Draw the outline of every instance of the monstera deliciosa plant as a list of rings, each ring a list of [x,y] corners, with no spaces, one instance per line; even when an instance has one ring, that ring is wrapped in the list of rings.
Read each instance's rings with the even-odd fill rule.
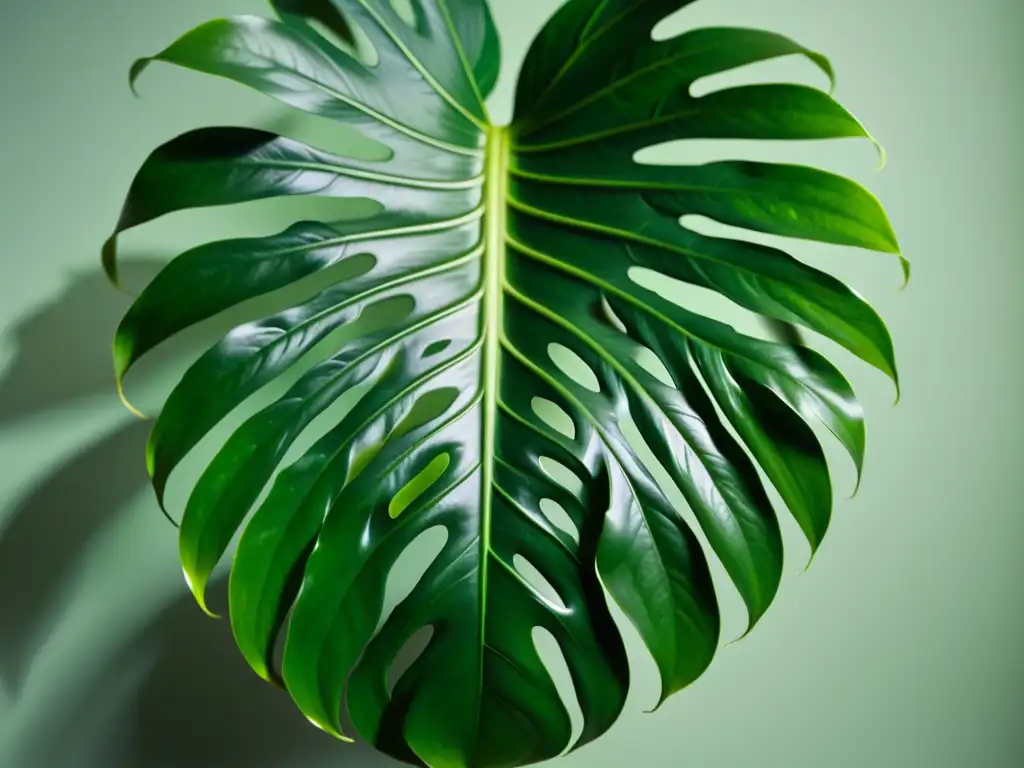
[[[271,0],[277,18],[237,17],[206,22],[132,69],[132,81],[152,62],[164,62],[233,80],[309,113],[343,124],[385,148],[375,160],[347,157],[264,131],[227,127],[189,132],[157,149],[138,172],[103,260],[116,282],[116,237],[130,228],[175,211],[295,194],[376,200],[374,213],[337,222],[303,220],[274,236],[209,243],[179,255],[138,296],[116,333],[114,353],[118,383],[139,358],[175,334],[244,302],[335,274],[292,306],[234,328],[192,364],[166,401],[150,435],[147,462],[161,505],[169,476],[193,448],[244,401],[291,371],[296,378],[284,394],[246,419],[223,444],[191,491],[180,525],[180,553],[189,586],[204,609],[206,582],[240,531],[229,580],[229,620],[242,655],[261,677],[282,684],[310,721],[341,738],[341,705],[362,737],[401,761],[438,768],[516,766],[551,758],[601,736],[621,712],[629,683],[628,659],[608,599],[632,622],[660,670],[662,699],[690,684],[707,668],[719,642],[720,617],[707,558],[717,557],[746,604],[752,627],[775,597],[784,563],[781,530],[758,465],[815,549],[827,531],[833,499],[829,471],[812,423],[827,426],[861,468],[864,446],[862,410],[842,373],[794,336],[756,339],[643,288],[630,271],[639,267],[711,291],[786,328],[804,327],[834,341],[897,381],[892,342],[878,315],[845,284],[776,248],[693,231],[680,223],[687,214],[762,233],[898,253],[896,238],[877,199],[852,181],[805,166],[760,162],[654,165],[637,162],[637,151],[673,139],[822,139],[871,136],[828,92],[797,84],[757,84],[692,94],[700,78],[777,57],[801,54],[832,78],[826,58],[778,34],[746,28],[705,28],[656,41],[653,27],[692,0],[568,0],[534,40],[519,75],[512,124],[493,125],[484,105],[500,71],[498,34],[483,0]],[[385,585],[393,565],[421,534],[443,528],[444,545],[409,594],[385,615]],[[575,742],[566,707],[534,643],[534,629],[550,632],[564,656],[584,720]],[[707,541],[708,553],[622,430],[628,421],[681,492]],[[366,394],[295,459],[285,456],[311,424],[356,386]],[[427,627],[426,647],[393,684],[387,678],[398,654]],[[340,342],[335,332],[382,305],[385,319]],[[328,271],[346,261],[360,269]]]

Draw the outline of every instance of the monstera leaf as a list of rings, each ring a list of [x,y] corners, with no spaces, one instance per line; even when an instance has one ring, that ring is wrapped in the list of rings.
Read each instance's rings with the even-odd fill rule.
[[[706,76],[781,56],[800,55],[832,77],[827,59],[778,34],[743,28],[699,29],[656,42],[651,30],[689,0],[569,0],[534,40],[519,77],[512,125],[491,124],[484,103],[499,74],[498,37],[485,0],[413,0],[404,9],[386,0],[272,0],[277,19],[240,17],[207,22],[132,69],[133,80],[153,61],[224,77],[359,132],[381,150],[375,159],[341,156],[285,137],[238,127],[189,132],[156,150],[138,173],[103,261],[116,281],[115,239],[121,232],[173,211],[292,195],[370,199],[374,213],[337,222],[301,221],[275,236],[214,242],[179,255],[138,297],[117,331],[114,347],[118,382],[140,357],[178,332],[255,297],[308,288],[293,306],[235,328],[192,364],[168,398],[152,430],[147,461],[161,503],[170,474],[210,431],[252,395],[291,372],[290,388],[237,427],[195,484],[180,524],[180,553],[187,579],[201,606],[208,578],[240,530],[230,581],[230,621],[241,652],[260,676],[282,683],[309,720],[339,737],[342,703],[362,737],[401,761],[438,767],[524,765],[585,745],[608,729],[623,708],[629,677],[623,642],[608,609],[611,598],[635,626],[660,669],[663,698],[687,686],[708,667],[719,641],[720,617],[707,557],[719,558],[756,624],[776,595],[784,560],[779,523],[757,469],[758,464],[815,548],[827,531],[832,500],[829,470],[811,424],[824,423],[861,467],[865,435],[861,409],[845,377],[821,355],[800,345],[749,337],[642,287],[629,273],[639,267],[710,290],[775,322],[820,333],[896,380],[891,338],[877,314],[848,286],[776,248],[694,232],[679,223],[687,213],[763,233],[897,253],[897,241],[876,198],[849,180],[809,167],[758,162],[656,165],[637,163],[636,151],[675,138],[789,139],[870,138],[859,122],[823,91],[791,83],[732,87],[695,98],[690,86]],[[446,542],[414,588],[385,616],[385,585],[393,564],[422,533],[442,528]],[[575,742],[566,708],[533,642],[535,628],[548,631],[563,653],[584,720]],[[630,422],[687,500],[711,551],[706,551],[624,434]],[[339,397],[359,385],[367,392],[347,414],[326,425],[295,459],[288,450]],[[428,627],[427,647],[391,686],[388,673],[402,648]],[[377,323],[343,340],[336,332],[382,307]],[[273,659],[279,633],[284,636],[280,669]]]

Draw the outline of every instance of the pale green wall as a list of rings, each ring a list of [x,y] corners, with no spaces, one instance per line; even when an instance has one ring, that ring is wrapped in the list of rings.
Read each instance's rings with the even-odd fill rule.
[[[892,390],[880,376],[838,354],[869,411],[869,449],[864,483],[855,501],[840,501],[830,536],[808,574],[799,574],[806,554],[789,526],[789,573],[775,605],[751,637],[724,650],[706,676],[653,715],[641,715],[655,689],[650,662],[639,660],[640,678],[627,715],[609,735],[559,765],[833,768],[999,768],[1024,765],[1021,546],[1024,542],[1021,401],[1022,159],[1020,144],[1024,74],[1018,49],[1024,18],[1019,0],[703,0],[686,16],[689,23],[770,27],[831,55],[839,73],[838,94],[889,150],[890,166],[879,175],[869,146],[837,144],[785,149],[743,146],[741,153],[817,163],[868,184],[887,206],[916,277],[901,295],[896,264],[879,254],[802,246],[796,252],[849,280],[878,307],[893,331],[903,375],[903,402],[892,409]],[[108,338],[125,302],[97,277],[97,248],[113,223],[132,173],[150,148],[190,127],[221,123],[292,125],[271,102],[225,83],[159,67],[146,77],[139,102],[126,89],[127,64],[211,15],[264,11],[260,0],[93,0],[4,1],[0,9],[0,537],[0,766],[18,768],[391,766],[364,748],[339,746],[304,722],[285,698],[245,671],[224,624],[206,620],[184,597],[174,537],[146,491],[141,448],[146,433],[122,411],[111,389]],[[289,211],[258,208],[174,217],[127,239],[128,255],[159,260],[213,235],[274,230]],[[507,69],[494,100],[496,115],[507,115],[515,68],[554,0],[496,0]],[[168,381],[157,372],[139,379],[139,398],[152,405]],[[815,78],[805,65],[786,61],[763,69],[766,74]],[[686,156],[720,155],[722,146],[692,148]],[[838,462],[840,491],[850,488],[848,465]],[[738,630],[741,617],[732,610],[726,630]]]

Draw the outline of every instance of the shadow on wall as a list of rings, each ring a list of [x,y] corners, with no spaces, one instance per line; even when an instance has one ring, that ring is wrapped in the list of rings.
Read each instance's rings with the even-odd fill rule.
[[[0,528],[0,685],[17,697],[37,649],[56,625],[76,568],[94,538],[148,483],[143,451],[150,424],[127,417],[119,427],[80,449],[72,458],[13,503]],[[113,331],[127,305],[127,298],[112,290],[99,270],[77,275],[61,295],[16,326],[11,333],[17,350],[6,375],[0,382],[0,428],[104,391],[112,392],[113,378],[109,349]],[[164,263],[150,257],[125,259],[125,281],[131,285],[145,284]]]
[[[57,722],[47,722],[29,748],[43,763],[10,768],[276,768],[344,766],[375,768],[400,765],[365,745],[341,744],[306,721],[285,693],[259,679],[248,667],[236,647],[227,622],[210,619],[199,610],[190,594],[184,593],[172,605],[153,605],[154,620],[138,636],[113,638],[99,672],[87,682],[59,691],[74,719],[57,712]],[[53,472],[13,498],[0,499],[0,689],[16,708],[38,650],[60,621],[81,566],[96,539],[149,484],[144,461],[144,445],[153,423],[136,420],[126,412],[113,428],[80,448]],[[111,287],[98,266],[74,274],[60,295],[4,332],[4,342],[14,348],[14,356],[0,375],[0,431],[89,398],[108,397],[117,409],[110,347],[113,334],[131,300]],[[317,143],[337,131],[286,109],[259,121],[261,128]],[[118,266],[126,286],[144,287],[167,261],[168,254],[122,254]],[[211,586],[214,598],[226,585]]]
[[[71,588],[76,566],[96,536],[132,498],[145,489],[148,480],[143,457],[149,424],[134,422],[118,428],[100,440],[86,447],[18,503],[8,524],[0,534],[0,680],[10,695],[18,696],[36,650],[52,632],[66,603],[66,591]]]
[[[344,744],[317,729],[303,717],[285,692],[261,680],[248,666],[235,646],[227,619],[213,620],[202,613],[189,593],[184,595],[151,626],[137,642],[144,647],[154,645],[159,649],[157,661],[135,697],[125,703],[133,711],[124,714],[127,720],[135,719],[133,742],[119,762],[104,763],[115,768],[226,768],[233,765],[249,768],[329,768],[387,768],[402,765],[361,743]],[[211,589],[213,604],[226,604],[224,580]],[[123,718],[120,729],[113,731],[119,740],[125,737]]]
[[[117,325],[129,305],[129,297],[114,290],[99,269],[76,274],[66,289],[57,299],[23,320],[8,332],[6,342],[15,346],[15,356],[0,384],[0,427],[91,395],[112,394],[114,385],[110,346]],[[152,258],[127,258],[122,261],[121,269],[126,286],[141,286],[149,282],[166,260]]]
[[[275,768],[345,766],[376,768],[401,765],[362,744],[343,744],[308,723],[285,693],[256,677],[236,648],[227,621],[207,618],[187,593],[169,607],[153,606],[157,617],[138,637],[115,639],[106,670],[80,690],[64,690],[61,695],[74,703],[75,721],[56,725],[71,730],[67,737],[36,745],[37,754],[46,752],[45,768],[183,768]],[[149,483],[144,464],[144,445],[152,424],[127,416],[119,425],[77,451],[73,457],[11,504],[6,515],[0,515],[0,684],[16,703],[36,653],[61,618],[79,566],[96,538]],[[109,340],[128,303],[97,270],[76,276],[57,300],[43,307],[10,331],[18,348],[0,385],[0,429],[85,398],[114,392]],[[165,262],[155,259],[125,259],[123,269],[127,285],[144,285]],[[211,588],[214,599],[223,599],[224,583]]]

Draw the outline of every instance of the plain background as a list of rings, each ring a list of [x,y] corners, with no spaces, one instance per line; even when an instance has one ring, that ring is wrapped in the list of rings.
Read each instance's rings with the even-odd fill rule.
[[[867,408],[869,441],[864,483],[852,501],[850,469],[834,451],[839,500],[829,538],[806,574],[806,548],[787,524],[788,572],[776,603],[751,637],[723,649],[709,673],[654,714],[643,714],[655,690],[652,664],[637,655],[637,686],[622,721],[599,742],[556,763],[561,766],[880,768],[1024,766],[1021,546],[1024,542],[1021,394],[1022,119],[1024,5],[1017,0],[703,0],[668,26],[720,24],[772,28],[830,56],[839,74],[837,95],[889,150],[889,165],[881,173],[867,142],[799,147],[699,147],[678,152],[793,159],[838,170],[866,184],[884,202],[915,273],[902,294],[897,264],[881,254],[801,245],[793,251],[847,279],[877,307],[893,332],[904,383],[900,405],[883,376],[836,354]],[[146,75],[141,102],[129,94],[125,75],[132,58],[157,51],[190,26],[213,16],[266,10],[260,0],[178,0],[174,2],[7,0],[0,8],[0,659],[0,765],[19,768],[392,766],[363,746],[339,745],[304,722],[285,697],[246,671],[225,624],[205,619],[184,595],[174,536],[147,491],[142,452],[146,429],[121,410],[110,379],[109,338],[127,302],[98,277],[98,253],[136,168],[153,147],[185,130],[207,124],[293,125],[278,105],[234,85],[163,67]],[[257,206],[163,220],[125,242],[131,280],[141,281],[163,259],[213,236],[273,231],[299,208]],[[556,0],[494,0],[506,66],[491,111],[507,120],[518,64]],[[810,66],[789,60],[740,75],[768,79],[783,74],[820,85]],[[138,389],[143,400],[170,380],[156,372]],[[741,625],[730,613],[726,633]]]

